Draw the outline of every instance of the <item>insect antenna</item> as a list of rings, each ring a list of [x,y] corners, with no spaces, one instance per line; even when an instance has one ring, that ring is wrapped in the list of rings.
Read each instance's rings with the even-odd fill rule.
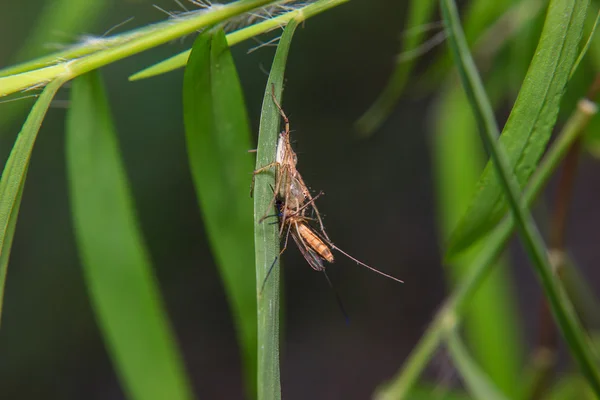
[[[340,296],[339,295],[339,294],[334,287],[328,275],[325,270],[324,268],[322,271],[324,275],[329,286],[333,292],[336,298],[337,303],[340,310],[344,317],[345,321],[347,325],[351,322],[348,315],[346,311]]]

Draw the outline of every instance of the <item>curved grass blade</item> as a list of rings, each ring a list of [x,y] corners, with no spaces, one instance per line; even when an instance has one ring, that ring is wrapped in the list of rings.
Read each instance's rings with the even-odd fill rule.
[[[404,60],[398,59],[394,72],[380,95],[366,112],[360,117],[356,123],[356,127],[360,135],[365,136],[369,136],[377,130],[388,116],[403,91],[415,63],[415,58]],[[406,25],[407,29],[414,28],[418,28],[426,24],[431,17],[436,0],[413,0],[410,2]],[[413,52],[421,45],[426,32],[422,31],[415,34],[407,35],[404,39],[401,54],[405,54]]]
[[[596,365],[594,349],[590,346],[585,332],[568,297],[552,270],[544,243],[531,216],[520,199],[520,190],[519,183],[513,175],[503,143],[497,144],[498,130],[495,123],[493,112],[470,53],[460,26],[457,8],[453,0],[441,0],[442,15],[450,32],[449,41],[465,91],[470,101],[481,132],[482,140],[489,151],[500,183],[500,188],[506,197],[522,241],[540,280],[558,326],[582,372],[596,393],[600,396],[600,374]],[[588,1],[553,0],[548,10],[557,9],[565,15],[571,15],[575,10],[585,15]],[[518,108],[514,107],[511,117],[517,120],[524,120],[522,115],[533,111],[525,106]],[[568,75],[574,61],[574,57],[569,66]],[[577,40],[569,44],[576,47]],[[534,93],[527,93],[527,97],[532,97]],[[543,74],[539,79],[545,79]],[[539,112],[534,107],[533,112]],[[578,6],[583,8],[578,11]],[[545,89],[543,84],[541,90]]]
[[[248,194],[253,161],[246,151],[251,147],[250,130],[241,88],[235,66],[222,30],[201,34],[195,41],[184,76],[183,106],[188,156],[195,189],[208,236],[227,294],[233,312],[239,342],[242,350],[247,392],[250,398],[254,398],[256,391],[256,304],[255,279],[253,267],[254,250],[253,241],[252,201]]]
[[[303,22],[309,18],[329,9],[349,1],[350,0],[320,0],[300,8],[236,31],[226,35],[229,46],[233,46],[241,42],[261,34],[280,28],[288,23],[293,19],[299,22]],[[129,77],[130,81],[140,80],[160,75],[174,70],[183,67],[187,64],[191,49],[175,55],[169,58],[135,73]]]
[[[535,169],[549,139],[556,120],[562,95],[574,64],[581,35],[588,2],[579,0],[555,1],[550,2],[543,31],[537,49],[518,97],[500,138],[500,143],[506,148],[510,171],[516,175],[519,184],[522,188]],[[471,205],[453,232],[448,243],[447,257],[451,258],[467,248],[486,234],[494,227],[506,211],[507,207],[502,188],[495,174],[493,165],[488,163],[477,185],[479,189],[471,201]]]
[[[23,191],[30,159],[37,135],[52,99],[64,81],[60,80],[55,80],[46,87],[34,105],[17,138],[7,161],[0,180],[0,325],[2,314],[3,298],[9,258]]]
[[[468,390],[475,399],[490,400],[501,400],[506,399],[493,384],[472,358],[455,330],[448,333],[447,343],[449,352],[454,362],[454,365],[461,375]]]
[[[192,395],[160,295],[158,287],[136,218],[134,205],[119,149],[106,97],[99,75],[96,71],[73,81],[71,106],[67,118],[66,153],[73,220],[80,257],[90,297],[101,332],[126,394],[133,399],[191,399]]]
[[[279,230],[277,225],[259,222],[263,215],[271,211],[267,209],[273,195],[272,187],[275,187],[274,174],[256,174],[254,197],[254,224],[256,273],[258,314],[258,399],[276,400],[281,398],[279,358],[280,295],[279,246]],[[280,125],[280,114],[272,99],[273,87],[276,99],[281,104],[284,72],[292,37],[298,24],[297,20],[291,20],[286,27],[278,45],[267,83],[263,100],[258,141],[256,169],[275,162],[275,151]],[[271,268],[268,280],[262,285]]]

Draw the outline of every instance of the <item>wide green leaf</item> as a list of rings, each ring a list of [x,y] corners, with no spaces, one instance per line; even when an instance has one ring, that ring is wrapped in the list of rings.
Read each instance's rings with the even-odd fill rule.
[[[523,187],[535,169],[549,139],[557,117],[561,98],[570,75],[577,53],[588,2],[579,0],[552,1],[549,6],[543,31],[537,48],[526,77],[499,141],[507,151],[509,166],[516,176],[521,187]],[[473,198],[471,204],[449,239],[447,254],[450,258],[470,246],[493,228],[508,209],[492,164],[488,163],[477,185],[478,189]]]
[[[0,323],[1,323],[3,300],[9,258],[23,191],[30,159],[37,135],[52,99],[64,81],[58,79],[48,84],[34,105],[17,138],[3,171],[0,181]]]
[[[96,71],[73,81],[71,105],[67,118],[66,152],[73,222],[82,266],[92,305],[106,345],[128,398],[149,400],[154,399],[191,399],[192,395],[160,295],[158,285],[153,274],[149,255],[136,219],[134,203],[122,160],[106,97],[99,75]]]
[[[236,323],[239,343],[242,350],[247,389],[250,396],[255,397],[256,357],[256,306],[255,281],[253,263],[254,255],[252,209],[252,202],[249,196],[250,178],[253,167],[251,156],[247,152],[251,147],[249,125],[242,92],[236,70],[223,31],[219,30],[199,35],[195,42],[184,74],[183,105],[187,147],[190,167],[199,204],[212,250],[223,281]]]
[[[272,199],[275,185],[275,174],[257,173],[254,194],[254,219],[255,251],[258,315],[258,399],[281,399],[281,393],[279,359],[280,297],[279,245],[279,231],[277,225],[259,222],[264,215],[276,211],[267,209]],[[280,104],[283,87],[283,78],[289,49],[294,32],[298,24],[297,20],[291,20],[286,27],[280,40],[273,62],[264,94],[261,114],[256,163],[257,169],[275,162],[275,151],[281,121],[279,111],[273,101],[273,93]]]

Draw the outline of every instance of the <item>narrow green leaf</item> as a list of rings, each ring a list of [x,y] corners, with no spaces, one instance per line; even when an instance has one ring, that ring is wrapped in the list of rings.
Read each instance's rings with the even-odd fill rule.
[[[561,98],[575,61],[588,1],[572,0],[554,0],[549,4],[545,25],[535,54],[524,82],[509,118],[504,128],[500,141],[507,152],[510,171],[514,172],[521,188],[525,184],[534,170],[544,150],[556,121]],[[507,210],[506,201],[502,194],[502,188],[494,172],[493,165],[488,163],[477,185],[478,190],[472,200],[469,208],[455,229],[449,241],[447,256],[450,258],[467,248],[487,233],[494,227]]]
[[[20,205],[30,159],[37,135],[52,99],[64,81],[57,80],[48,84],[34,105],[17,138],[13,148],[7,161],[0,180],[0,323],[1,325],[2,310],[8,263]]]
[[[509,160],[502,143],[495,143],[499,133],[494,120],[493,111],[485,92],[462,31],[456,5],[453,0],[441,0],[442,14],[449,33],[449,42],[466,93],[470,101],[476,118],[480,127],[482,140],[490,153],[500,186],[507,200],[524,246],[540,280],[557,323],[570,349],[571,354],[577,362],[582,372],[596,393],[600,396],[600,374],[596,365],[593,348],[589,344],[584,330],[569,299],[566,295],[558,278],[554,275],[543,240],[531,216],[520,199],[520,190],[519,183],[510,168]],[[568,0],[553,0],[550,9],[557,7],[568,15],[572,15],[572,11],[578,8],[576,3]],[[514,119],[523,120],[521,114],[531,112],[526,106],[520,109],[513,110]],[[584,15],[587,4],[586,0],[579,1]],[[572,61],[566,74],[570,74]],[[559,4],[567,6],[565,10]],[[577,42],[570,44],[576,46]]]
[[[256,392],[256,346],[257,336],[255,279],[253,265],[254,252],[253,237],[252,202],[249,193],[251,172],[253,168],[251,156],[246,152],[251,148],[250,131],[244,100],[237,73],[223,31],[200,34],[194,44],[184,76],[183,107],[189,163],[198,200],[208,236],[228,297],[233,313],[242,354],[248,397],[253,398]]]
[[[390,78],[383,91],[371,106],[359,119],[356,123],[356,127],[359,133],[363,136],[368,136],[378,129],[387,117],[398,100],[403,91],[415,63],[416,57],[400,59],[398,59],[395,69]],[[410,2],[406,25],[407,30],[420,28],[427,23],[430,19],[436,3],[434,0],[412,0]],[[417,33],[412,33],[405,36],[403,40],[403,45],[401,49],[401,54],[409,54],[415,52],[422,43],[426,31],[422,30]]]
[[[192,395],[160,295],[159,290],[135,215],[135,207],[120,154],[107,100],[99,74],[95,72],[82,76],[73,82],[71,104],[67,117],[66,152],[73,222],[81,261],[92,305],[107,347],[125,391],[131,399],[191,399]]]
[[[467,389],[475,399],[490,400],[501,400],[505,398],[497,388],[493,384],[472,358],[459,337],[457,332],[454,330],[448,333],[447,343],[449,352],[454,362],[454,365],[457,369],[462,377]]]
[[[279,230],[276,225],[258,222],[264,215],[273,211],[268,209],[273,195],[275,174],[261,173],[256,175],[254,195],[254,222],[256,274],[258,313],[258,399],[276,400],[281,398],[279,358],[280,294],[279,247]],[[284,72],[290,45],[298,21],[292,19],[286,27],[278,45],[265,90],[262,107],[258,142],[256,168],[260,168],[275,162],[275,150],[281,121],[279,112],[272,100],[273,89],[276,98],[281,104]],[[262,290],[263,283],[271,267],[272,271]]]

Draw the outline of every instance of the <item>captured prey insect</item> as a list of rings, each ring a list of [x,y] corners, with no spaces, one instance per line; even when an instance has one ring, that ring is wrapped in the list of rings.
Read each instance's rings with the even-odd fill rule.
[[[331,250],[336,250],[354,262],[383,276],[403,284],[403,281],[366,264],[350,255],[335,245],[331,241],[326,235],[323,229],[320,234],[308,223],[313,219],[306,216],[305,212],[308,206],[313,206],[316,199],[324,193],[320,192],[309,201],[296,210],[290,210],[284,202],[280,200],[276,200],[276,204],[280,226],[280,231],[285,233],[283,246],[279,254],[275,259],[268,272],[262,285],[263,288],[277,260],[286,251],[289,238],[291,236],[303,256],[309,265],[315,270],[321,272],[325,272],[324,260],[330,263],[334,263],[334,257]]]
[[[280,132],[276,148],[276,154],[275,161],[254,171],[253,173],[251,195],[254,187],[254,181],[257,174],[265,172],[275,167],[276,172],[275,187],[273,196],[267,210],[271,210],[279,199],[286,205],[286,209],[296,211],[298,211],[307,201],[313,209],[322,232],[324,232],[324,227],[318,209],[314,203],[313,198],[296,167],[298,161],[297,156],[292,147],[290,141],[290,125],[289,120],[276,98],[274,86],[272,86],[272,98],[274,103],[278,109],[285,123],[285,129]],[[280,236],[285,226],[286,213],[284,213],[281,225]],[[258,222],[262,222],[269,215],[265,214]]]

